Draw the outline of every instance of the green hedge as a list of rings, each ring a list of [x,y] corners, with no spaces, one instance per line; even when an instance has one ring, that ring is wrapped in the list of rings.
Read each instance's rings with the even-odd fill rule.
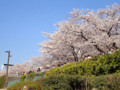
[[[120,73],[116,73],[116,74],[107,75],[103,75],[99,76],[89,79],[90,84],[92,88],[97,88],[99,90],[120,90]]]
[[[38,73],[31,73],[24,75],[23,74],[20,78],[20,81],[29,81],[31,80],[35,81],[43,77],[44,75],[44,73],[42,72]],[[37,74],[37,75],[36,76],[36,74]]]
[[[40,84],[43,84],[44,85],[41,90],[43,89],[44,90],[43,88],[44,86],[44,88],[49,90],[48,86],[49,88],[50,86],[50,90],[52,87],[52,90],[56,89],[55,88],[59,90],[93,90],[91,89],[96,88],[98,90],[120,90],[120,73],[116,73],[118,74],[106,75],[105,75],[94,77],[83,76],[75,75],[55,75],[49,76],[41,80],[40,79]]]
[[[22,90],[24,86],[27,86],[28,88],[31,87],[35,90],[36,90],[36,82],[34,81],[26,81],[22,82],[19,82],[14,85],[13,85],[6,89],[9,90]]]
[[[85,79],[86,79],[85,77],[81,77],[73,75],[51,75],[53,76],[46,77],[39,80],[35,82],[36,81],[32,81],[20,82],[8,88],[7,90],[19,90],[23,89],[24,85],[26,85],[29,89],[30,87],[33,88],[35,90],[57,90],[55,89],[60,90],[74,90],[76,88],[81,88],[85,87]]]
[[[64,65],[61,67],[54,68],[47,72],[46,72],[45,76],[48,76],[54,74],[59,74],[76,75],[78,74],[83,76],[86,75],[92,75],[97,76],[102,75],[106,75],[114,73],[119,73],[120,71],[120,50],[117,51],[112,54],[105,54],[107,55],[93,57],[92,59],[86,60],[81,60],[80,62],[76,63],[70,63],[66,65]]]
[[[4,75],[0,77],[0,88],[3,88],[5,83],[5,80],[6,76]]]
[[[7,89],[9,90],[18,90],[22,89],[25,84],[28,88],[30,87],[34,89],[35,90],[93,90],[91,89],[96,88],[98,90],[120,90],[120,73],[116,73],[116,74],[107,75],[103,75],[94,77],[83,76],[77,75],[53,75],[46,77],[43,78],[35,82],[31,81],[24,82],[20,82],[15,85],[12,86]]]
[[[20,77],[20,81],[29,81],[33,80],[34,77],[35,79],[35,73],[28,73],[30,74],[23,75]]]

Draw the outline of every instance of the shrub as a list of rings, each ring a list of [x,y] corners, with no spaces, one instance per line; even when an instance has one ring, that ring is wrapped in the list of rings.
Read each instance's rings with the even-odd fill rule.
[[[41,88],[41,90],[54,90],[56,88],[58,90],[93,90],[91,89],[96,88],[98,90],[120,90],[120,73],[116,73],[116,74],[107,75],[95,76],[97,77],[92,76],[88,77],[89,76],[72,75],[52,75],[44,78],[37,81],[38,86],[36,87],[40,86]],[[39,85],[44,85],[42,86]]]
[[[33,80],[34,76],[35,78],[35,73],[28,73],[30,74],[23,75],[20,77],[20,81],[24,81],[27,80],[25,81],[29,80]]]
[[[44,72],[40,72],[39,75],[41,77],[42,77],[46,74]]]
[[[20,81],[24,81],[26,79],[26,75],[22,75],[20,78]]]
[[[81,88],[85,89],[86,78],[84,77],[82,77],[78,75],[64,75],[60,74],[62,75],[52,75],[41,79],[37,81],[38,87],[40,85],[44,85],[39,87],[41,87],[41,90],[48,90],[46,89],[51,90],[75,90]]]
[[[115,73],[117,74],[106,75],[102,76],[104,75],[96,77],[89,79],[89,81],[91,85],[92,88],[97,88],[99,90],[120,90],[120,73]]]
[[[26,78],[27,80],[31,80],[35,77],[35,73],[30,73],[28,74],[27,74]]]
[[[70,63],[66,65],[64,65],[61,67],[54,68],[50,70],[47,72],[46,72],[45,76],[48,76],[54,74],[58,74],[77,75],[77,74],[82,76],[87,75],[91,76],[92,75],[98,76],[101,75],[106,75],[114,73],[119,73],[120,71],[120,50],[117,51],[112,54],[105,54],[107,55],[93,57],[92,59],[86,60],[81,60],[80,62],[74,63]]]
[[[28,86],[26,87],[31,88],[29,87],[34,88],[32,89],[37,90],[36,83],[35,81],[26,81],[22,82],[19,82],[14,85],[13,85],[6,89],[9,90],[22,90],[24,86]]]
[[[39,81],[32,81],[20,82],[15,85],[12,86],[7,89],[10,90],[18,90],[22,89],[25,84],[29,89],[30,87],[33,88],[35,90],[56,90],[54,89],[59,90],[93,90],[91,89],[96,88],[98,90],[120,90],[120,73],[116,73],[116,74],[107,75],[103,75],[94,77],[83,76],[77,75],[54,75],[48,76],[38,80]]]
[[[5,80],[6,76],[4,75],[0,77],[0,88],[3,88],[5,83]]]

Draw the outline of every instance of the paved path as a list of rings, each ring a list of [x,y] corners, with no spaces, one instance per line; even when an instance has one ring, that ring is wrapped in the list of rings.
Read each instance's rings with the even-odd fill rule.
[[[6,89],[0,89],[1,90],[8,90]]]

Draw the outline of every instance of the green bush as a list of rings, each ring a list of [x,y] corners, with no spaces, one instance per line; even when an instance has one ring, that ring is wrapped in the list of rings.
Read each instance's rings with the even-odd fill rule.
[[[100,76],[99,76],[89,79],[90,84],[92,88],[97,88],[99,90],[120,90],[120,73],[115,73],[117,74],[106,75],[102,76],[104,75]]]
[[[98,90],[120,90],[120,73],[116,73],[116,74],[107,75],[95,76],[97,77],[92,76],[88,77],[89,76],[72,75],[52,75],[44,78],[37,81],[37,85],[39,86],[36,86],[42,88],[39,90],[54,90],[56,88],[58,90],[93,90],[91,89],[96,88]]]
[[[29,87],[34,88],[32,89],[37,90],[36,83],[35,81],[22,81],[24,82],[19,82],[14,85],[13,85],[6,89],[9,90],[22,90],[24,86],[28,86],[26,87],[31,88]]]
[[[44,72],[40,72],[39,75],[41,77],[42,77],[46,74]]]
[[[0,77],[0,88],[3,88],[5,83],[5,80],[6,76],[4,75]]]
[[[25,84],[28,88],[30,87],[34,89],[35,90],[55,90],[53,89],[62,90],[75,90],[75,88],[77,89],[81,87],[85,87],[85,82],[84,82],[85,80],[86,79],[75,75],[51,75],[53,76],[49,76],[41,79],[35,82],[36,81],[28,81],[20,82],[8,88],[8,90],[19,90],[23,88]]]
[[[74,63],[70,63],[66,65],[64,65],[61,67],[54,68],[47,72],[46,72],[45,76],[48,76],[54,74],[60,74],[75,75],[79,74],[77,75],[83,75],[81,76],[87,75],[91,76],[92,75],[97,76],[102,75],[106,75],[114,73],[119,73],[120,71],[120,50],[117,51],[112,54],[108,54],[101,56],[97,56],[92,58],[88,60],[81,60],[80,62]]]
[[[20,78],[20,81],[24,81],[26,79],[26,75],[22,75]]]
[[[35,73],[28,73],[30,74],[23,75],[20,77],[20,81],[24,81],[27,80],[25,81],[29,80],[33,80],[34,76],[35,78]]]
[[[46,77],[37,81],[37,85],[39,85],[36,87],[40,87],[38,86],[41,85],[40,88],[41,86],[41,90],[48,90],[46,89],[51,90],[56,90],[54,89],[61,90],[73,90],[81,88],[79,87],[84,87],[85,85],[85,78],[75,75],[52,75],[47,77]]]
[[[29,73],[28,75],[27,73],[26,79],[29,80],[33,80],[34,76],[35,78],[35,73]]]
[[[25,84],[28,88],[30,87],[34,89],[35,90],[56,90],[54,89],[59,90],[93,90],[91,89],[96,88],[98,90],[120,90],[120,73],[115,73],[117,74],[105,75],[97,76],[93,77],[91,76],[87,77],[89,76],[72,75],[54,75],[48,76],[38,80],[39,81],[32,81],[20,82],[8,88],[8,90],[19,90],[23,88]]]

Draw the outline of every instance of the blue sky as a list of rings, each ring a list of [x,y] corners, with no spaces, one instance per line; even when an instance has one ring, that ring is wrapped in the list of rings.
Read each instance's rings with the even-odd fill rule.
[[[40,33],[44,32],[53,33],[55,30],[54,24],[60,21],[62,21],[68,18],[69,17],[69,13],[74,9],[72,8],[81,9],[92,9],[96,10],[101,8],[105,8],[106,5],[111,5],[114,3],[120,3],[120,0],[0,0],[0,66],[5,63],[7,63],[7,53],[5,53],[6,50],[10,50],[12,55],[12,56],[10,59],[10,63],[13,64],[23,64],[26,60],[30,60],[32,56],[34,57],[41,55],[38,51],[41,48],[37,45],[47,39],[43,37],[44,36]]]

